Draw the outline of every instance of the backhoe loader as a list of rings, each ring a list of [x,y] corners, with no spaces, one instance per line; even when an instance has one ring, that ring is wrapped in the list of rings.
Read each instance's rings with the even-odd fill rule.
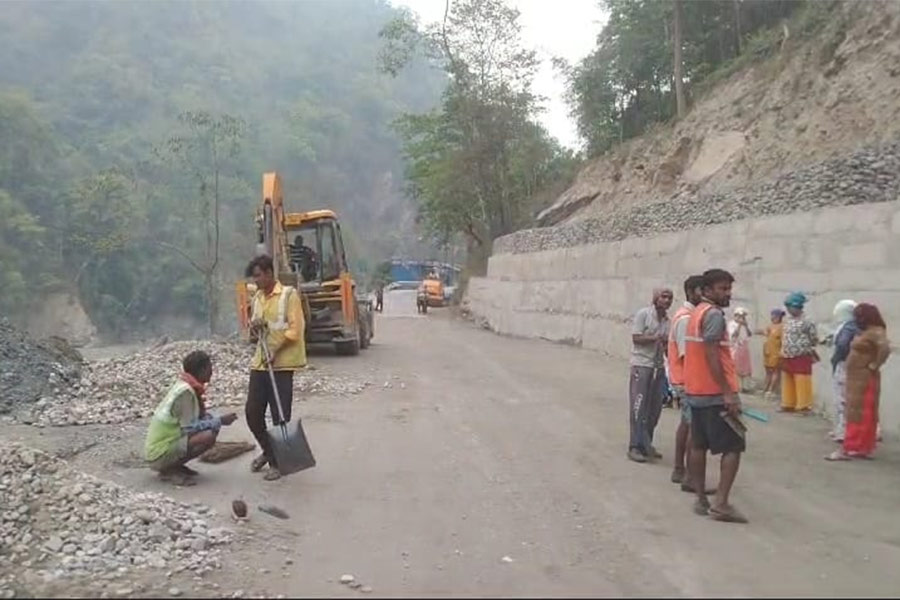
[[[275,277],[284,285],[290,285],[300,291],[306,325],[305,334],[306,343],[333,343],[338,354],[353,355],[368,347],[374,335],[374,320],[371,300],[356,297],[357,287],[348,269],[338,217],[333,211],[325,209],[298,213],[285,213],[280,176],[276,172],[264,173],[262,200],[256,216],[258,235],[257,254],[266,254],[272,257],[275,269]],[[243,281],[237,284],[236,293],[241,334],[248,340],[252,296],[256,292],[253,282]]]

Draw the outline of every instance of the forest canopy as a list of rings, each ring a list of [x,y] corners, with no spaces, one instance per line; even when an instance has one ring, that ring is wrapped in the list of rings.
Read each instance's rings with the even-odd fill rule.
[[[190,315],[202,322],[209,316],[207,269],[215,289],[225,300],[253,248],[253,218],[263,171],[281,171],[290,208],[331,207],[341,213],[352,267],[362,275],[380,259],[396,254],[426,254],[431,248],[415,231],[416,206],[404,195],[401,140],[390,124],[404,112],[429,110],[437,103],[446,80],[443,73],[418,59],[395,78],[378,71],[379,30],[399,13],[385,1],[360,0],[284,2],[185,2],[5,2],[0,17],[0,203],[0,313],[20,317],[35,296],[58,289],[76,293],[100,330],[110,335],[121,335],[143,320],[166,314]],[[211,219],[218,216],[222,229],[216,258],[206,244]],[[221,143],[228,152],[211,152]]]

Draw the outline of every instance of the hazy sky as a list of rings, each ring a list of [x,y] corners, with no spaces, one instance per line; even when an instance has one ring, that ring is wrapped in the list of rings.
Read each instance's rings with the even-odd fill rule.
[[[559,56],[575,63],[591,51],[605,18],[597,0],[506,0],[520,10],[524,44],[537,50],[543,62],[535,80],[534,92],[547,98],[544,104],[545,110],[540,117],[546,128],[564,145],[579,148],[581,144],[563,96],[565,89],[564,83],[550,63],[550,57]],[[446,0],[390,0],[395,5],[404,5],[418,13],[423,23],[442,21]]]

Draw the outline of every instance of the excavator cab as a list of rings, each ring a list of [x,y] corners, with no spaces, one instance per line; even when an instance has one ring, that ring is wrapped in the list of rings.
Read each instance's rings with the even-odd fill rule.
[[[284,213],[280,179],[276,173],[266,173],[263,179],[263,201],[257,215],[258,242],[257,252],[272,255],[277,277],[282,284],[293,286],[300,292],[306,324],[305,337],[307,343],[334,343],[338,354],[356,355],[361,348],[367,348],[374,334],[374,318],[370,300],[356,297],[357,289],[347,264],[338,216],[332,210],[317,210],[300,213]],[[237,297],[239,317],[242,333],[249,336],[249,314],[252,283],[245,282],[238,286]]]

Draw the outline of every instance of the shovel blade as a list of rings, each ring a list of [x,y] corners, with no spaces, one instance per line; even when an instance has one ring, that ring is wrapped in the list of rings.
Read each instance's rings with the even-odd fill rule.
[[[284,475],[304,470],[315,466],[316,462],[309,445],[299,419],[288,423],[283,426],[278,425],[270,427],[267,431],[270,446],[280,473]]]

